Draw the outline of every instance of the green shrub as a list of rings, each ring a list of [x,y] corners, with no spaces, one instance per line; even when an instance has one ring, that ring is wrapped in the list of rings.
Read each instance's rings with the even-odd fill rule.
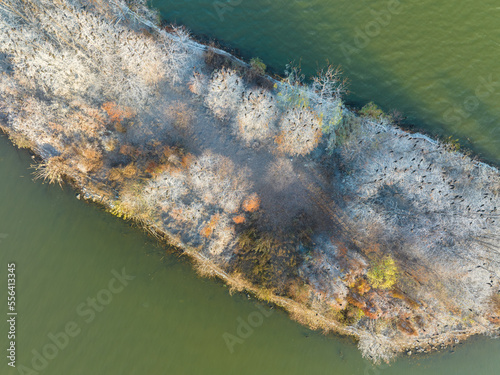
[[[366,117],[370,117],[379,120],[381,120],[388,117],[377,105],[372,102],[370,102],[364,106],[359,112],[362,116]]]
[[[250,61],[251,68],[258,74],[260,75],[264,75],[266,71],[267,66],[265,65],[261,59],[257,57],[258,58],[252,58]]]
[[[454,139],[452,138],[454,137],[450,136],[444,140],[444,142],[446,146],[447,149],[451,151],[457,151],[459,150],[461,146],[458,139]]]

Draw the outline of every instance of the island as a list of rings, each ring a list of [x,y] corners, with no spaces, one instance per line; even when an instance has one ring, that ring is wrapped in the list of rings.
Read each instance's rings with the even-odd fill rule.
[[[355,337],[363,356],[375,362],[389,361],[399,353],[422,353],[441,348],[477,334],[498,335],[500,326],[500,171],[461,149],[456,140],[440,140],[405,130],[373,103],[359,109],[348,108],[342,98],[346,86],[338,69],[328,65],[308,83],[297,67],[288,66],[283,77],[269,77],[264,62],[256,57],[247,63],[213,46],[197,43],[184,28],[162,26],[156,13],[141,0],[0,0],[0,126],[16,146],[33,152],[35,177],[56,184],[68,183],[76,189],[78,198],[97,203],[118,217],[136,222],[159,240],[168,242],[190,257],[200,275],[220,278],[234,291],[246,291],[289,312],[291,318],[313,329]]]

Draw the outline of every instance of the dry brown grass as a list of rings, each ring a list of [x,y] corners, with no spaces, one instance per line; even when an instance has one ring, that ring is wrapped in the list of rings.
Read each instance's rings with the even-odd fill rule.
[[[495,314],[499,316],[500,319],[500,294],[496,293],[494,293],[491,297],[490,301],[492,309],[494,313]]]
[[[199,258],[195,258],[195,269],[199,276],[208,278],[212,278],[217,276],[217,271],[214,266],[210,261],[198,259]]]
[[[181,160],[181,164],[182,168],[187,169],[191,166],[195,159],[196,159],[194,155],[190,154],[187,154],[183,156]]]
[[[137,177],[140,173],[139,169],[135,163],[131,163],[124,167],[119,167],[111,168],[108,173],[108,178],[112,181],[121,183],[128,179],[132,179]]]
[[[230,288],[230,294],[231,294],[235,292],[240,292],[246,290],[250,291],[254,289],[252,285],[242,274],[238,272],[233,272],[230,276],[227,281],[228,281]]]
[[[108,184],[100,182],[90,179],[86,180],[86,192],[90,192],[90,194],[86,196],[84,195],[85,198],[101,203],[105,203],[107,201],[114,199],[116,193]]]
[[[287,289],[287,294],[294,300],[303,305],[307,305],[310,303],[311,291],[311,287],[305,284],[297,279],[293,279],[290,283]]]
[[[69,117],[67,123],[69,126],[71,132],[80,131],[88,137],[98,137],[103,130],[105,130],[105,119],[101,111],[86,104],[81,102],[73,102],[74,110]]]
[[[270,289],[263,287],[259,288],[258,288],[256,292],[256,297],[259,299],[267,302],[271,302],[273,297],[273,291]]]
[[[312,310],[304,307],[298,304],[291,304],[284,307],[289,311],[289,313],[291,318],[299,323],[308,327],[313,330],[323,329],[326,333],[333,327],[329,327],[328,321],[327,323],[324,317]]]
[[[117,148],[119,144],[119,143],[118,139],[114,138],[107,138],[103,139],[103,146],[105,150],[105,151],[110,152],[115,151]]]
[[[398,330],[407,335],[413,336],[417,336],[418,334],[418,332],[417,331],[409,321],[405,319],[399,319],[398,323],[397,321],[397,326]]]
[[[203,237],[207,238],[211,236],[220,219],[220,214],[216,214],[211,217],[211,218],[209,222],[201,229],[200,233]]]
[[[156,151],[154,158],[156,160],[150,160],[145,162],[144,171],[150,174],[154,177],[158,177],[162,173],[166,172],[170,174],[182,173],[189,168],[195,159],[195,157],[191,154],[184,154],[182,150],[174,147],[164,146],[160,146]]]
[[[66,159],[62,156],[55,156],[50,158],[46,161],[36,166],[36,170],[34,174],[35,179],[41,179],[48,182],[52,184],[57,182],[61,187],[63,182],[63,177],[70,172]]]
[[[211,69],[216,70],[229,67],[232,65],[229,58],[218,53],[213,49],[218,47],[216,45],[214,42],[211,42],[208,47],[204,54],[204,61]]]
[[[80,171],[84,173],[88,173],[96,171],[103,167],[103,156],[101,151],[94,147],[90,146],[84,146],[76,150],[77,156],[78,154],[77,161],[77,166]]]

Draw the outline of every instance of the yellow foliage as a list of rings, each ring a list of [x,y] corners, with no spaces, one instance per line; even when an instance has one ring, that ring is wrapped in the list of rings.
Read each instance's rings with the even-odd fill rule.
[[[125,220],[127,220],[133,217],[133,213],[128,209],[120,202],[115,202],[114,206],[113,207],[109,209],[109,212],[114,215]]]
[[[396,283],[398,270],[396,264],[394,260],[391,256],[385,256],[381,261],[374,264],[372,266],[368,271],[367,276],[372,287],[374,288],[389,289]]]
[[[23,148],[30,149],[34,148],[33,142],[23,135],[19,133],[11,132],[9,135],[9,139],[19,148]]]

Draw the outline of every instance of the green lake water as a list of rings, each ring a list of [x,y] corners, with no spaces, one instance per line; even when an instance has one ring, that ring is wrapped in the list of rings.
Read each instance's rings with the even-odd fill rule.
[[[30,165],[32,161],[27,152],[18,150],[2,135],[0,142],[0,268],[2,312],[7,319],[7,263],[15,263],[17,282],[17,369],[10,369],[3,355],[0,374],[36,374],[19,370],[21,365],[33,369],[33,358],[39,374],[62,375],[99,375],[200,374],[204,375],[247,374],[361,374],[497,374],[500,367],[500,341],[483,338],[474,339],[455,348],[455,354],[448,351],[422,357],[403,357],[389,367],[376,368],[362,358],[355,345],[350,340],[311,331],[290,320],[284,312],[272,309],[240,293],[232,295],[220,282],[199,278],[186,260],[167,252],[139,230],[101,210],[76,199],[73,190],[32,181]],[[231,351],[223,338],[226,333],[237,337],[241,320],[254,324],[253,331],[240,332],[241,341],[234,343]],[[2,349],[7,349],[7,325],[4,320],[1,331]],[[123,271],[130,280],[110,282]],[[60,338],[69,325],[74,337]],[[53,343],[53,336],[59,337],[60,350]],[[49,359],[41,363],[37,352]]]
[[[100,208],[77,200],[73,190],[32,181],[29,153],[15,149],[3,135],[0,144],[0,297],[4,319],[0,333],[2,353],[7,353],[7,264],[15,262],[17,279],[17,369],[9,369],[5,354],[0,365],[0,374],[100,375],[255,374],[406,374],[460,374],[496,375],[500,370],[500,340],[475,338],[450,350],[425,356],[402,356],[390,366],[376,367],[362,359],[355,345],[349,340],[313,332],[293,322],[283,313],[238,293],[233,295],[220,282],[198,278],[186,260],[166,251],[138,229],[104,212]],[[385,109],[397,108],[415,124],[434,132],[469,138],[476,151],[493,161],[500,161],[498,125],[500,90],[500,68],[497,64],[499,33],[496,21],[500,5],[493,1],[454,3],[450,1],[433,2],[425,0],[401,2],[403,11],[391,16],[391,21],[356,54],[345,56],[338,45],[344,40],[355,46],[353,34],[373,20],[373,13],[387,8],[387,2],[233,0],[231,9],[219,17],[212,1],[180,2],[157,0],[154,5],[161,8],[165,18],[186,25],[195,33],[222,39],[248,57],[259,56],[275,71],[281,71],[287,60],[302,58],[302,70],[308,74],[326,59],[343,65],[352,93],[349,99],[360,104],[373,100]],[[224,338],[238,336],[238,326],[249,321],[255,325],[228,348]],[[461,113],[462,121],[450,123],[450,115]],[[35,372],[19,371],[21,365],[33,369],[33,364],[40,370]],[[116,279],[123,271],[131,280]],[[52,343],[55,336],[59,339],[59,348]],[[465,105],[469,111],[456,112]],[[40,354],[50,359],[40,360]]]
[[[203,0],[178,1],[168,0],[153,0],[152,4],[160,10],[162,17],[168,21],[187,26],[194,34],[222,41],[223,45],[236,49],[243,58],[260,57],[274,73],[283,73],[285,65],[291,61],[301,65],[303,73],[310,77],[328,62],[341,66],[349,83],[350,94],[347,101],[358,106],[373,101],[386,111],[397,110],[406,117],[405,122],[435,135],[452,136],[484,158],[500,166],[500,57],[500,3],[496,0],[471,1],[435,0],[240,0],[223,1]]]

